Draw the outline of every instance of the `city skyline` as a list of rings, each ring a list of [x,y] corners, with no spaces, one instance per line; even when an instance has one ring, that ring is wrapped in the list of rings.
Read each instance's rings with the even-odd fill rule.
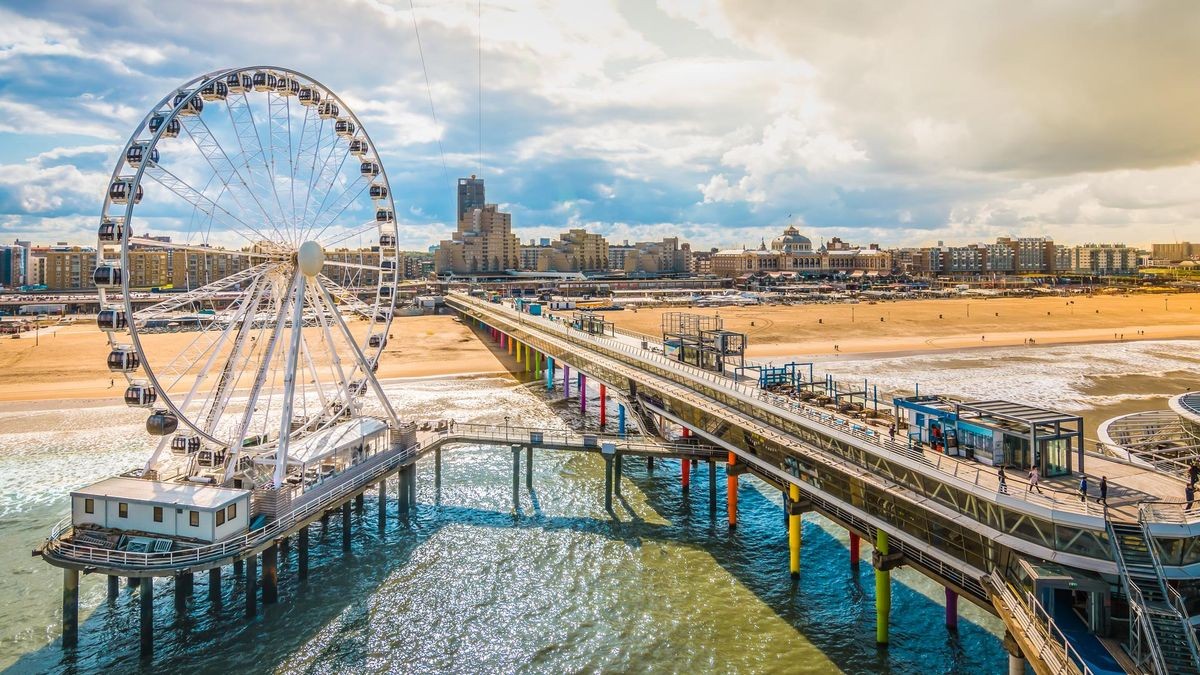
[[[456,229],[452,182],[477,172],[524,241],[582,227],[616,242],[679,236],[700,249],[751,245],[793,222],[815,241],[835,237],[891,247],[991,240],[998,236],[1047,236],[1066,242],[1111,241],[1146,247],[1154,241],[1187,240],[1200,224],[1200,198],[1193,187],[1200,172],[1200,123],[1187,114],[1200,95],[1182,84],[1200,54],[1194,39],[1200,11],[1155,3],[1118,4],[1064,3],[1051,8],[945,7],[912,2],[865,9],[664,0],[655,4],[484,3],[477,17],[474,3],[394,8],[374,4],[322,13],[320,5],[179,7],[169,21],[137,3],[79,6],[61,2],[0,10],[4,22],[0,140],[0,238],[85,243],[93,237],[107,177],[121,145],[153,102],[196,73],[231,64],[276,63],[304,69],[346,97],[372,131],[395,187],[402,248],[424,249]],[[479,151],[475,26],[482,25],[482,165]],[[308,41],[314,49],[298,50],[291,36],[316,34],[319,29],[355,36],[353,41]],[[429,91],[413,32],[414,15],[420,27]],[[916,47],[901,39],[919,30],[930,46]]]

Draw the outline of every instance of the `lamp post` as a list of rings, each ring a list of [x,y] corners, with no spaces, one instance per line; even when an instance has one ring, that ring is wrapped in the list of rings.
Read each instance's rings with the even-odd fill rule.
[[[506,441],[509,437],[509,428],[510,416],[505,415],[504,419],[505,425],[505,435]]]

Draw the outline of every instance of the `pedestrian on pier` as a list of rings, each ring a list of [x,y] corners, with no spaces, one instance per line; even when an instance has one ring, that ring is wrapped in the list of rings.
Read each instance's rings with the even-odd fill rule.
[[[998,489],[999,493],[1004,494],[1008,494],[1006,479],[1006,475],[1004,467],[1000,466],[998,470],[997,475],[999,481],[999,485]]]
[[[1102,476],[1101,480],[1099,484],[1099,498],[1097,499],[1097,503],[1102,503],[1107,505],[1107,494],[1108,486],[1106,476]]]
[[[1079,489],[1081,502],[1086,502],[1088,486],[1086,475],[1082,475],[1079,485]]]
[[[1036,490],[1039,494],[1043,494],[1043,493],[1039,486],[1040,476],[1038,468],[1035,465],[1031,470],[1028,477],[1029,479],[1029,483],[1027,489],[1027,493]]]
[[[1195,497],[1196,490],[1194,484],[1189,484],[1185,489],[1186,505],[1184,510],[1191,510]]]
[[[897,428],[895,422],[889,426],[889,436],[891,441],[894,443],[897,431]]]
[[[1188,471],[1189,479],[1189,484],[1194,486],[1200,478],[1200,463],[1193,461],[1189,467]]]

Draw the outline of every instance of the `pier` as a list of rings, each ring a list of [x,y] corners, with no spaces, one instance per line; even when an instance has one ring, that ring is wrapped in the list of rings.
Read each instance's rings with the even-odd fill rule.
[[[592,332],[561,317],[534,315],[463,294],[451,294],[446,302],[487,336],[530,359],[563,371],[563,396],[569,396],[572,372],[578,388],[603,385],[650,434],[671,426],[726,451],[729,527],[735,527],[738,476],[748,473],[787,495],[789,549],[802,546],[790,523],[810,509],[847,528],[854,543],[864,538],[875,545],[877,643],[888,644],[890,570],[908,565],[945,586],[947,627],[956,625],[959,596],[1001,617],[1008,629],[1006,643],[1015,673],[1027,659],[1036,672],[1090,672],[1089,659],[1112,659],[1127,669],[1168,672],[1200,672],[1200,658],[1188,608],[1178,590],[1200,575],[1200,560],[1187,553],[1200,538],[1200,517],[1178,502],[1184,486],[1180,475],[1157,472],[1068,442],[1066,456],[1078,453],[1075,469],[1031,487],[1022,477],[1009,476],[1003,489],[993,467],[891,437],[887,426],[869,418],[842,413],[762,389],[757,381],[672,360],[646,336]],[[998,401],[976,407],[1018,423],[1063,425],[1068,420],[1049,411]],[[1073,488],[1083,467],[1094,485],[1107,476],[1107,504],[1083,498]],[[1056,623],[1075,609],[1082,613],[1085,632],[1067,634]]]

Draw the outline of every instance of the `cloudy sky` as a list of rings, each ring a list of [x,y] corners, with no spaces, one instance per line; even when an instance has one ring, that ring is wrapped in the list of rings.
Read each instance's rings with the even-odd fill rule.
[[[802,0],[484,0],[441,0],[332,2],[54,0],[0,5],[0,239],[92,242],[107,177],[125,139],[155,102],[191,76],[230,65],[287,65],[329,85],[351,104],[375,139],[395,193],[403,243],[412,248],[433,244],[452,228],[455,178],[478,172],[487,180],[488,200],[506,206],[523,240],[583,225],[618,241],[679,234],[699,246],[753,245],[793,221],[812,237],[892,244],[964,243],[1004,235],[1048,235],[1065,242],[1124,241],[1135,245],[1200,236],[1200,3],[1119,0],[810,2]],[[482,44],[482,117],[479,108],[478,45]],[[428,89],[414,31],[415,18],[424,52]]]

